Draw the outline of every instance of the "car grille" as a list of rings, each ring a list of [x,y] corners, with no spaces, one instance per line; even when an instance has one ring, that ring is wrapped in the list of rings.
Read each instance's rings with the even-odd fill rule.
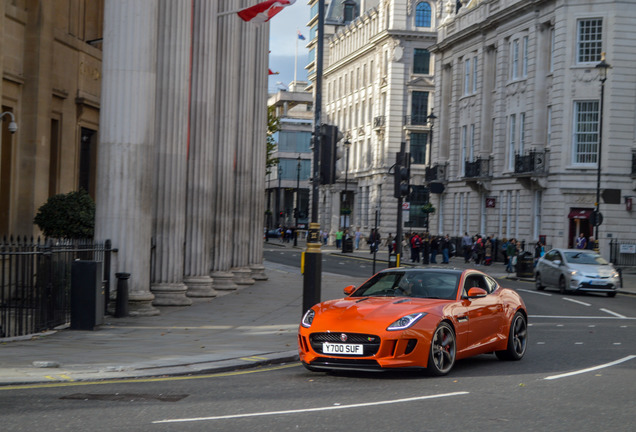
[[[331,333],[314,333],[310,335],[310,343],[314,351],[318,353],[323,353],[322,348],[322,342],[336,343],[363,344],[363,356],[371,356],[376,354],[379,349],[381,340],[379,336],[368,334],[350,333],[335,332]],[[342,335],[346,335],[346,340],[342,341]],[[338,354],[330,354],[330,356],[338,356]]]

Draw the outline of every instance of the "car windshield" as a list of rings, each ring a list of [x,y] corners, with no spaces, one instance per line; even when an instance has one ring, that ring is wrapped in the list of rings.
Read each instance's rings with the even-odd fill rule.
[[[568,262],[572,264],[577,264],[600,265],[605,265],[609,264],[605,259],[598,254],[594,253],[584,252],[565,252],[565,257]]]
[[[429,271],[424,270],[422,271],[412,271],[406,272],[402,271],[386,272],[380,273],[375,276],[364,284],[352,294],[352,297],[381,296],[396,296],[422,298],[433,298],[454,300],[456,297],[459,277],[458,273],[451,272]]]

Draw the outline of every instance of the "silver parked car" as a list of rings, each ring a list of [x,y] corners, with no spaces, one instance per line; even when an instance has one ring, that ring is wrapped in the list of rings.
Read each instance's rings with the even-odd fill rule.
[[[564,293],[569,290],[575,291],[604,292],[610,297],[614,297],[620,285],[619,273],[613,266],[597,253],[591,250],[569,249],[562,249],[556,248],[547,252],[537,263],[534,271],[537,290],[542,290],[547,286],[558,287],[560,292]]]

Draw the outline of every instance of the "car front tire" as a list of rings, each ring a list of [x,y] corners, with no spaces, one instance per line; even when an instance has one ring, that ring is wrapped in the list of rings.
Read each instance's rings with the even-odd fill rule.
[[[451,326],[445,322],[441,322],[433,334],[429,355],[428,366],[428,371],[435,376],[442,376],[448,374],[454,365],[456,357],[456,341],[454,332]]]
[[[567,291],[566,281],[564,276],[561,276],[559,280],[559,291],[561,294],[565,294]]]
[[[537,273],[535,276],[535,286],[538,291],[541,291],[545,289],[545,286],[542,282],[540,273]]]
[[[507,346],[506,350],[494,352],[499,360],[519,360],[524,357],[527,345],[527,321],[525,317],[521,312],[517,312],[513,317],[510,328]]]

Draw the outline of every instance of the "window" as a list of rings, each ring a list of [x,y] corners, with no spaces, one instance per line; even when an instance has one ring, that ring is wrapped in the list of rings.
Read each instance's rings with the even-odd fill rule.
[[[465,61],[464,82],[464,95],[465,95],[469,94],[470,90],[470,59],[466,59]]]
[[[413,74],[430,74],[430,68],[429,70],[430,60],[430,52],[426,49],[417,49],[417,47],[414,51]]]
[[[511,48],[511,78],[514,79],[518,78],[519,70],[518,68],[519,64],[519,41],[515,39],[512,43]]]
[[[274,134],[274,138],[276,139],[278,144],[277,148],[277,152],[307,153],[311,151],[311,132],[297,131],[279,131]]]
[[[429,3],[425,2],[421,2],[416,5],[415,24],[416,27],[431,27],[431,7]]]
[[[599,101],[576,101],[574,109],[574,164],[593,164],[597,162],[597,150],[599,134],[598,135],[599,117]]]
[[[555,30],[553,26],[550,30],[550,47],[549,68],[549,73],[553,73],[554,69],[555,49]]]
[[[520,135],[519,144],[519,154],[522,155],[524,151],[525,135],[525,113],[521,113],[519,119],[519,137]]]
[[[427,125],[428,106],[429,92],[414,91],[412,92],[411,115],[411,125]]]
[[[470,127],[470,131],[469,152],[469,160],[470,162],[474,162],[475,158],[475,125],[471,123]]]
[[[473,63],[472,82],[472,90],[474,94],[477,90],[478,67],[478,58],[476,55],[473,59]]]
[[[549,106],[547,112],[547,135],[546,146],[550,146],[551,142],[552,126],[552,106]]]
[[[460,170],[461,176],[465,176],[465,163],[467,159],[467,128],[466,126],[462,126],[461,133],[461,145],[460,166]]]
[[[578,21],[577,36],[577,63],[587,63],[598,62],[601,60],[602,44],[602,19],[588,19]]]
[[[426,158],[428,139],[428,133],[410,133],[410,152],[411,162],[414,164],[426,164]]]
[[[523,47],[522,68],[522,76],[525,77],[527,76],[528,66],[528,38],[526,35],[523,39]]]
[[[514,114],[509,117],[509,145],[508,166],[509,170],[514,170],[515,143],[516,127],[516,117]]]

